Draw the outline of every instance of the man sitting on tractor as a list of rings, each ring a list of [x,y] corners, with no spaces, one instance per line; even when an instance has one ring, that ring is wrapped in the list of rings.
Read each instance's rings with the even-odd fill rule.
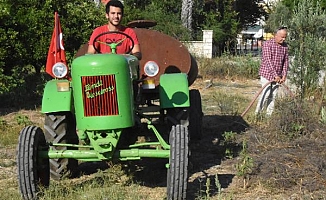
[[[89,43],[87,54],[92,54],[96,53],[96,49],[100,50],[101,53],[110,53],[112,52],[111,48],[108,44],[114,43],[118,44],[115,51],[119,54],[124,54],[131,51],[131,54],[138,58],[140,61],[141,57],[140,45],[137,36],[135,32],[132,28],[126,27],[121,25],[122,18],[124,13],[124,7],[122,3],[118,0],[110,0],[106,5],[106,17],[108,20],[108,24],[96,28],[93,32],[90,38]],[[102,33],[106,32],[121,32],[131,37],[134,43],[134,47],[132,49],[132,41],[122,34],[116,33],[118,34],[105,34],[100,37],[98,37],[97,41],[94,41],[95,38]],[[96,47],[93,46],[96,45]]]

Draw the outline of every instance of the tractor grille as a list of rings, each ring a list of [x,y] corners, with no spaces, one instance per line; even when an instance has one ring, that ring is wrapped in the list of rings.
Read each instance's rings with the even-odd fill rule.
[[[81,77],[84,109],[84,116],[88,117],[93,116],[104,116],[117,115],[119,114],[117,98],[116,85],[115,75],[106,75],[104,76],[87,76]]]

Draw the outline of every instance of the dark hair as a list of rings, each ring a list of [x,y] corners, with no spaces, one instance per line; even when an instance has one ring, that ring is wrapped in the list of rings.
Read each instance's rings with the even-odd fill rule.
[[[278,28],[275,30],[275,34],[276,33],[281,30],[287,30],[287,27],[286,26],[282,26]]]
[[[124,6],[121,1],[117,0],[110,0],[106,5],[106,13],[109,14],[110,10],[110,6],[117,7],[121,9],[123,15],[124,11]]]

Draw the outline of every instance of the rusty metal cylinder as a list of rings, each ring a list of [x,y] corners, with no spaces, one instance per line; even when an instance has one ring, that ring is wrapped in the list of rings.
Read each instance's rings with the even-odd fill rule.
[[[172,37],[157,31],[148,29],[138,28],[134,28],[135,31],[139,40],[140,46],[142,53],[142,59],[140,62],[140,74],[144,74],[143,67],[147,61],[156,61],[160,68],[159,74],[155,78],[155,82],[157,86],[159,83],[159,78],[161,74],[168,73],[176,73],[180,72],[188,74],[188,78],[189,86],[194,82],[198,74],[198,67],[197,63],[195,59],[189,52],[186,46],[179,41]]]

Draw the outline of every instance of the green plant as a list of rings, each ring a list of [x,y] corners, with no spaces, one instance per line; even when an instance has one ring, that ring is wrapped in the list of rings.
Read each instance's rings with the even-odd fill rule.
[[[210,195],[210,191],[211,181],[209,177],[206,179],[206,191],[205,189],[206,194],[206,198],[209,199]]]
[[[237,133],[231,131],[229,132],[224,132],[224,134],[222,135],[224,138],[224,142],[223,144],[225,148],[225,157],[228,158],[233,158],[234,152],[234,150],[233,150],[236,144],[236,135]]]
[[[243,178],[243,188],[246,188],[246,181],[248,178],[248,177],[252,170],[253,166],[253,160],[250,156],[247,151],[247,142],[245,141],[243,141],[242,146],[242,150],[240,154],[240,159],[238,164],[236,164],[237,173],[237,177],[238,176]]]
[[[223,136],[226,143],[234,143],[236,138],[236,135],[237,133],[231,131],[227,132],[227,131],[221,136]]]
[[[294,123],[293,125],[292,123],[293,130],[296,132],[302,132],[302,130],[306,127],[303,125]]]
[[[221,199],[221,188],[222,190],[220,182],[218,178],[218,174],[216,174],[215,177],[215,185],[218,192],[218,199]]]
[[[19,114],[15,116],[15,119],[18,124],[18,125],[29,126],[27,125],[32,125],[32,123],[28,117],[28,116],[23,115]]]

